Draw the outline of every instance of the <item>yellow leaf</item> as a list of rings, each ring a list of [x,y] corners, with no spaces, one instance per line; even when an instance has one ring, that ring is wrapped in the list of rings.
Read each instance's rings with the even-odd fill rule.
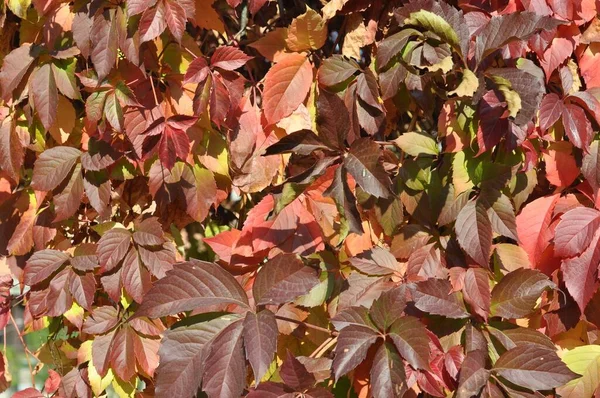
[[[131,398],[135,397],[136,390],[138,381],[137,377],[135,378],[133,383],[120,380],[116,375],[112,380],[112,386],[115,391],[120,398]]]
[[[88,376],[92,390],[95,396],[101,396],[102,394],[111,383],[113,381],[114,377],[112,370],[109,368],[105,376],[101,377],[93,365],[92,360],[88,364]]]
[[[74,301],[72,306],[68,311],[64,313],[65,318],[70,321],[73,325],[80,327],[82,323],[83,319],[84,309],[75,302]]]
[[[9,0],[8,2],[8,6],[11,11],[21,19],[25,19],[27,15],[27,10],[30,6],[31,4],[31,0]]]
[[[340,11],[347,2],[349,0],[330,0],[322,9],[323,17],[326,21],[334,17],[338,11]]]
[[[258,51],[263,56],[271,62],[278,62],[281,57],[287,53],[286,41],[288,36],[288,28],[278,28],[263,36],[259,39],[249,45]]]
[[[342,47],[342,54],[349,57],[359,60],[361,59],[360,50],[364,45],[365,38],[367,33],[367,30],[364,24],[362,15],[359,12],[348,16],[346,27],[346,35],[345,35]]]
[[[324,45],[327,38],[327,26],[321,15],[312,9],[308,9],[306,13],[294,19],[288,29],[288,33],[286,41],[288,48],[293,51],[299,52],[312,49],[314,50],[318,49]]]
[[[77,355],[78,363],[83,363],[87,361],[92,361],[92,348],[93,340],[87,340],[81,344],[78,350]]]
[[[455,90],[448,92],[449,95],[453,95],[455,94],[460,97],[466,96],[468,97],[473,96],[479,86],[479,82],[476,76],[473,72],[468,69],[464,69],[461,83],[458,86]]]
[[[570,370],[574,372],[582,375],[582,377],[573,380],[563,386],[557,388],[557,392],[563,398],[585,398],[592,397],[595,391],[600,384],[600,346],[596,345],[587,345],[572,349],[564,354],[561,358]]]
[[[304,104],[300,104],[300,106],[290,115],[280,120],[276,125],[280,128],[284,129],[288,135],[289,134],[304,129],[312,129],[312,124],[310,115],[308,110]]]
[[[54,140],[63,145],[67,140],[75,127],[76,121],[76,112],[70,100],[59,94],[58,101],[58,108],[57,117],[55,122],[49,131]]]
[[[213,7],[215,0],[195,0],[196,9],[195,16],[195,22],[198,27],[207,29],[211,30],[215,30],[224,34],[225,30],[224,25],[220,18],[218,13]]]

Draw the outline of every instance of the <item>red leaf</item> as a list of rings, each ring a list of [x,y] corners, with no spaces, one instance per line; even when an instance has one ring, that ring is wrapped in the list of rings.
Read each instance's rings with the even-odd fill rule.
[[[165,1],[159,1],[155,7],[145,10],[139,22],[140,39],[141,43],[153,40],[163,33],[167,26]],[[172,24],[176,24],[176,22],[172,20]],[[174,36],[176,34],[172,32]]]
[[[111,306],[102,306],[94,309],[91,314],[86,319],[83,326],[83,332],[90,334],[103,334],[109,331],[116,326],[119,320],[117,309]]]
[[[73,172],[67,183],[61,193],[56,195],[54,198],[56,217],[54,222],[62,221],[72,216],[79,208],[84,191],[83,179],[81,172],[81,164],[76,164]]]
[[[415,369],[422,369],[429,370],[430,349],[429,346],[430,341],[428,336],[426,327],[417,318],[409,316],[404,316],[399,319],[390,326],[389,334],[395,346],[404,359]]]
[[[501,316],[505,318],[521,318],[530,314],[535,306],[543,291],[549,288],[554,288],[557,286],[543,274],[536,270],[526,269],[518,269],[504,276],[492,291],[491,304],[491,314],[495,316]]]
[[[8,101],[12,96],[13,91],[16,89],[34,61],[37,54],[36,47],[34,47],[30,44],[23,44],[23,45],[13,50],[3,59],[2,66],[0,70],[0,87],[4,101]]]
[[[564,61],[572,55],[574,48],[573,39],[559,37],[555,37],[549,47],[545,51],[543,55],[540,59],[540,63],[546,75],[546,80],[549,81],[552,74]]]
[[[126,324],[116,333],[111,345],[110,356],[110,363],[114,373],[124,381],[130,381],[135,374],[135,366],[136,362],[135,355],[135,339],[140,339],[130,326]]]
[[[491,299],[488,273],[485,269],[479,268],[470,268],[466,271],[463,291],[465,300],[471,307],[474,312],[482,317],[487,323],[488,316],[490,309],[490,299]]]
[[[520,245],[528,254],[531,264],[536,267],[552,236],[551,232],[549,228],[552,218],[552,214],[559,195],[551,196],[539,198],[526,205],[517,217],[517,229]]]
[[[564,250],[571,249],[583,246],[590,239],[591,243],[588,247],[576,252],[581,254],[575,257],[563,260],[561,267],[563,274],[563,278],[567,289],[578,305],[581,313],[584,313],[586,306],[592,298],[594,294],[598,289],[598,265],[600,261],[600,246],[598,242],[600,238],[600,230],[591,228],[589,224],[576,232],[587,232],[589,236],[577,234],[573,236],[573,230],[567,227],[568,234],[567,236],[568,243],[564,246]],[[580,216],[583,218],[582,223],[590,223],[589,214],[584,215],[579,212],[571,216],[573,222]],[[591,210],[595,212],[594,217],[597,217],[598,212],[592,209],[582,208],[571,210],[566,215],[580,209]],[[594,219],[593,223],[599,223],[599,219]],[[557,228],[557,238],[560,236]],[[569,235],[572,239],[568,240]]]
[[[159,142],[159,156],[162,164],[166,169],[171,170],[175,163],[177,158],[186,161],[190,148],[189,136],[182,130],[172,128],[167,124]]]
[[[243,339],[246,355],[253,369],[255,379],[257,382],[261,380],[268,370],[271,363],[277,347],[278,328],[274,314],[268,310],[264,310],[255,314],[252,312],[247,312],[244,321]]]
[[[56,188],[67,176],[81,155],[81,151],[75,148],[69,147],[55,147],[46,150],[40,154],[34,166],[33,175],[31,184],[34,189],[42,191],[50,191]]]
[[[98,80],[102,81],[109,74],[116,62],[119,38],[116,14],[115,9],[107,9],[102,13],[95,15],[90,35],[91,39],[91,58],[98,76]]]
[[[559,188],[565,188],[571,185],[579,175],[580,171],[572,154],[572,145],[568,142],[565,141],[561,142],[552,143],[547,150],[543,151],[543,156],[546,167],[546,179],[552,184]]]
[[[252,57],[248,56],[242,51],[237,48],[230,46],[221,46],[216,49],[211,58],[211,66],[220,68],[226,70],[232,71],[241,67],[247,63]]]
[[[201,383],[206,364],[206,359],[210,351],[212,341],[231,321],[230,316],[222,316],[206,322],[196,323],[188,326],[171,329],[166,331],[159,350],[160,362],[157,372],[156,383],[156,394],[161,395],[167,394],[176,397],[190,397],[195,395]]]
[[[578,106],[570,103],[565,105],[562,116],[562,119],[565,130],[569,139],[573,145],[581,149],[587,150],[593,137],[592,127],[589,120],[588,120],[584,110]]]
[[[257,276],[253,286],[253,295],[257,305],[263,305],[267,304],[274,305],[281,304],[293,300],[299,296],[307,293],[320,282],[316,272],[313,268],[304,265],[303,262],[294,255],[288,254],[281,254],[269,261],[262,267]]]
[[[164,0],[164,5],[165,17],[167,25],[172,34],[179,44],[181,42],[186,25],[186,14],[185,10],[181,4],[177,1],[173,0]]]
[[[200,83],[204,81],[208,75],[210,70],[206,61],[203,57],[197,57],[190,63],[188,67],[184,76],[183,84],[194,83]]]
[[[336,382],[342,376],[354,369],[366,358],[369,347],[375,343],[379,336],[377,332],[365,326],[353,325],[344,328],[339,334],[333,362],[333,368]]]
[[[61,251],[49,249],[44,249],[46,250],[37,251],[30,257],[26,264],[24,271],[24,281],[27,285],[32,286],[44,281],[61,268],[62,265],[69,259],[69,255]]]
[[[268,124],[274,124],[283,118],[289,116],[303,102],[311,87],[313,76],[312,67],[309,61],[304,55],[294,53],[285,56],[282,60],[269,69],[265,77],[263,96],[263,104],[264,114]]]
[[[564,109],[564,105],[562,100],[556,93],[550,93],[545,95],[540,105],[539,121],[540,129],[544,132],[554,125],[562,115]]]
[[[200,312],[215,305],[230,304],[236,304],[243,307],[248,307],[247,297],[243,289],[232,275],[215,264],[195,260],[175,265],[173,270],[169,271],[165,277],[156,282],[146,295],[142,304],[136,312],[136,317],[145,316],[156,318],[181,312],[195,310]]]
[[[241,320],[233,323],[223,329],[215,338],[211,345],[211,351],[206,360],[206,368],[202,380],[202,389],[210,396],[226,398],[238,398],[241,394],[245,385],[245,363],[242,334],[243,330],[243,323]]]
[[[595,233],[600,226],[600,212],[594,209],[583,207],[578,207],[563,214],[555,230],[554,249],[556,255],[563,257],[571,257],[583,253],[592,241]]]
[[[470,200],[458,214],[454,228],[456,232],[458,242],[465,252],[477,262],[481,266],[487,267],[489,263],[489,259],[491,251],[492,237],[492,226],[484,206],[480,201]]]
[[[108,272],[115,268],[123,259],[127,253],[131,242],[131,233],[127,230],[120,228],[117,228],[107,231],[98,242],[98,252],[97,252],[100,265],[103,272]]]
[[[33,72],[32,76],[30,89],[33,97],[34,106],[40,120],[45,129],[48,130],[52,127],[56,119],[58,108],[58,91],[54,75],[52,71],[51,64],[48,63],[43,65]]]
[[[371,140],[366,138],[361,138],[354,141],[347,155],[344,159],[344,165],[348,171],[356,181],[366,192],[379,198],[387,198],[389,195],[390,180],[380,160],[382,154],[378,144]]]

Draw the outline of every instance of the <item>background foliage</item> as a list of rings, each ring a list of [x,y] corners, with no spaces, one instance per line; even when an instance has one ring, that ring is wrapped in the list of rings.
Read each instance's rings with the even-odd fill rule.
[[[592,397],[600,382],[598,334],[600,301],[598,270],[600,259],[600,143],[596,133],[600,119],[600,24],[595,0],[403,1],[361,0],[124,0],[7,0],[0,4],[0,27],[0,254],[5,255],[0,324],[48,337],[34,352],[21,337],[32,373],[48,372],[46,384],[21,391],[15,397],[89,397],[115,393],[121,396],[295,397],[368,396]],[[0,389],[9,387],[11,367],[3,356],[0,368]],[[24,304],[24,326],[19,328],[11,311]]]

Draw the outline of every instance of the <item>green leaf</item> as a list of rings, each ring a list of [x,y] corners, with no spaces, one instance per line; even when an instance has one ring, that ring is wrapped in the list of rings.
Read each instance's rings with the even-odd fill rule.
[[[12,12],[20,18],[22,19],[26,19],[27,15],[27,11],[28,9],[31,5],[31,0],[9,0],[7,5]]]
[[[460,50],[460,41],[457,34],[449,23],[442,17],[426,10],[421,10],[411,14],[409,19],[405,20],[406,25],[407,24],[420,26],[438,35],[441,39],[455,48]]]

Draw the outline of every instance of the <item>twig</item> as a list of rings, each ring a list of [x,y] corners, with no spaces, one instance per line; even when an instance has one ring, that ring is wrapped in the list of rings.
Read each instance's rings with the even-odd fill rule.
[[[337,336],[338,332],[334,331],[315,325],[294,319],[283,316],[277,315],[275,315],[276,318],[280,320],[295,323],[299,325],[303,325],[311,329],[316,330],[327,333],[333,336]]]
[[[314,358],[319,358],[326,352],[334,345],[338,342],[337,341],[338,337],[336,335],[335,337],[331,337],[327,339],[312,353],[311,353],[309,357]]]

